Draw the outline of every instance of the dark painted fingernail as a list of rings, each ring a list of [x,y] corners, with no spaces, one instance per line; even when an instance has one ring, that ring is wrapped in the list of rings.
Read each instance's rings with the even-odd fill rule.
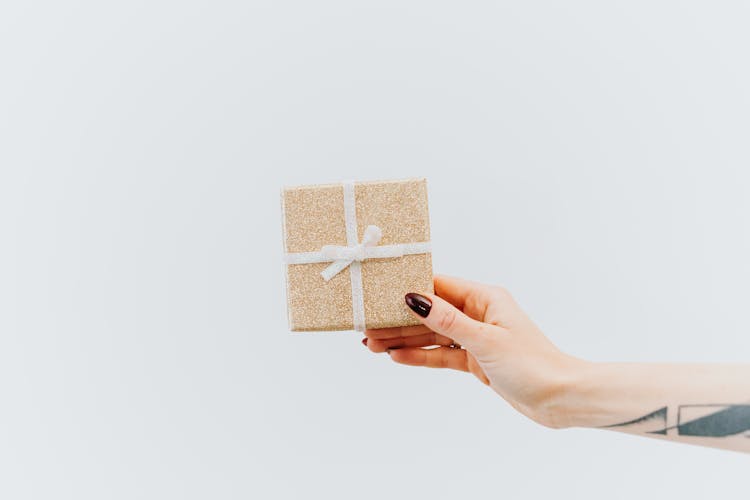
[[[363,345],[367,346],[368,342],[368,339],[367,338],[363,338],[362,341],[361,341]]]
[[[408,306],[416,313],[423,318],[427,317],[431,309],[432,305],[431,301],[428,298],[416,293],[407,293],[405,296],[405,301]]]

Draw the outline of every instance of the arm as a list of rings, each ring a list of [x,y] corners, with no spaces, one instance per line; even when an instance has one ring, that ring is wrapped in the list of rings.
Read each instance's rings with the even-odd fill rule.
[[[435,294],[408,294],[405,301],[424,325],[367,331],[363,342],[372,352],[388,352],[395,362],[409,365],[456,369],[471,372],[523,414],[548,427],[596,427],[670,440],[750,452],[750,365],[633,364],[621,363],[590,363],[560,352],[524,313],[505,290],[453,278],[435,277]]]
[[[750,452],[750,365],[670,364],[605,363],[582,365],[578,375],[580,382],[570,387],[558,399],[559,407],[551,412],[557,415],[561,426],[597,427],[687,443]]]

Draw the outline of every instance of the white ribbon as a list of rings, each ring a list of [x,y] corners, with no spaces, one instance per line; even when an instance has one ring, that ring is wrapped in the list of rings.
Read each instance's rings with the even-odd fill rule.
[[[364,292],[361,271],[361,262],[370,259],[396,258],[404,255],[430,253],[430,242],[420,242],[377,246],[382,237],[382,230],[376,225],[366,226],[361,243],[357,243],[358,232],[357,228],[355,195],[353,182],[343,182],[345,222],[347,242],[347,246],[329,245],[323,246],[319,252],[307,252],[287,253],[284,260],[288,264],[304,264],[330,262],[332,263],[321,272],[321,276],[327,282],[349,266],[350,270],[352,297],[353,321],[354,329],[358,331],[365,331]]]

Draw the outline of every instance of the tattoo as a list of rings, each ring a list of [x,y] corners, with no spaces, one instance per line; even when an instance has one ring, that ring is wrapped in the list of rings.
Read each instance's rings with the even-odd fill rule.
[[[750,431],[750,404],[731,405],[707,404],[705,405],[679,405],[677,411],[677,424],[672,426],[667,426],[668,407],[663,407],[639,418],[616,424],[604,426],[603,428],[630,427],[631,429],[638,428],[645,433],[667,435],[668,431],[676,429],[678,435],[687,436],[716,437],[724,437],[736,435]]]
[[[664,423],[660,427],[666,428],[662,431],[649,431],[647,432],[655,433],[666,434],[667,418],[667,408],[666,406],[641,417],[621,423],[604,426],[601,428],[607,428],[620,427],[646,423],[650,423],[654,420],[662,421]]]

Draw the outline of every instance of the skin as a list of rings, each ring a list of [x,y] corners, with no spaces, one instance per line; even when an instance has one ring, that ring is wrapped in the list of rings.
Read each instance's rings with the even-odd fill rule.
[[[374,353],[388,353],[394,362],[407,365],[451,369],[468,372],[490,387],[520,413],[549,428],[594,427],[642,435],[655,438],[746,452],[750,452],[750,365],[611,363],[589,362],[563,353],[550,342],[505,289],[445,276],[436,276],[434,282],[435,294],[417,292],[433,303],[426,318],[413,313],[423,323],[419,326],[366,330],[364,343]]]

